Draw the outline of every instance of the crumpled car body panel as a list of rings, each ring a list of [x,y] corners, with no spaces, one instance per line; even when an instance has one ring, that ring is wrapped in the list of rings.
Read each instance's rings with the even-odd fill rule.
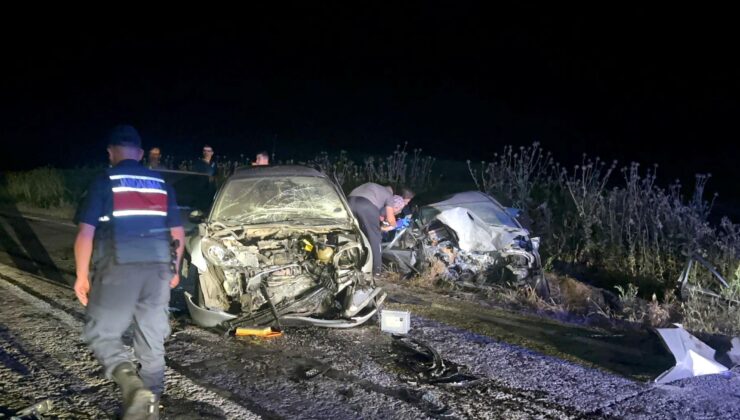
[[[447,269],[442,275],[447,280],[484,288],[493,281],[509,280],[514,282],[531,284],[537,288],[540,295],[550,295],[543,275],[539,253],[539,238],[531,238],[529,233],[499,202],[482,192],[472,191],[455,194],[445,200],[420,207],[416,215],[416,226],[399,233],[393,242],[386,245],[383,252],[384,260],[393,264],[404,272],[421,271],[421,265],[440,261]]]
[[[199,226],[198,235],[189,242],[191,268],[188,274],[195,285],[193,293],[187,296],[188,309],[195,323],[202,326],[234,328],[241,325],[311,325],[339,328],[347,328],[360,325],[372,317],[385,296],[381,288],[375,286],[372,274],[372,258],[367,240],[361,232],[341,191],[322,174],[309,168],[295,167],[267,167],[239,171],[225,182],[218,194],[209,218]]]

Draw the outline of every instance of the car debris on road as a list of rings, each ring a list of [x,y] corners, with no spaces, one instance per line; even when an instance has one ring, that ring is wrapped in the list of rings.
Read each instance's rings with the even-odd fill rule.
[[[655,383],[663,384],[690,377],[722,373],[728,371],[727,367],[716,361],[715,356],[717,352],[711,347],[692,335],[683,328],[681,324],[675,324],[677,328],[658,328],[656,331],[676,360],[676,365],[656,378]],[[740,340],[736,338],[732,341],[733,347],[728,354],[734,364],[740,363],[737,357],[740,352]]]

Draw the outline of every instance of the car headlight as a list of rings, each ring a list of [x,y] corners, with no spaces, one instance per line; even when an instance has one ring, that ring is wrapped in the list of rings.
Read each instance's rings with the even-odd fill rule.
[[[211,263],[217,266],[237,266],[238,262],[234,254],[223,246],[221,243],[210,239],[204,239],[201,243],[201,249],[205,258]]]

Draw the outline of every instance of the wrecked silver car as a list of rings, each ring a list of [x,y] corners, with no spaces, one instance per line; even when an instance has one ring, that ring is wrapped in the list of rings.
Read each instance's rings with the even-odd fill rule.
[[[515,217],[513,209],[507,209],[489,195],[476,191],[469,191],[451,195],[444,200],[419,207],[413,216],[414,223],[408,228],[398,232],[393,240],[383,245],[383,257],[385,262],[403,273],[420,272],[436,264],[445,268],[438,274],[444,280],[476,288],[484,288],[494,282],[510,282],[521,285],[528,284],[542,297],[549,297],[549,290],[543,272],[539,252],[539,238],[532,238]]]
[[[189,240],[188,277],[195,285],[193,294],[185,294],[191,318],[200,326],[234,328],[241,325],[311,325],[344,328],[360,325],[372,317],[386,294],[376,287],[371,273],[372,258],[366,238],[362,235],[342,193],[326,176],[315,170],[299,166],[278,166],[274,167],[255,167],[239,170],[224,183],[217,194],[209,216],[198,225],[198,234]]]

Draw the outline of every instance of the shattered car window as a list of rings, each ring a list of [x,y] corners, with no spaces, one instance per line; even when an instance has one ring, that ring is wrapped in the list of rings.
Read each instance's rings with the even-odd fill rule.
[[[226,186],[213,211],[211,219],[217,221],[250,224],[277,223],[285,222],[314,224],[324,222],[328,223],[345,222],[349,216],[339,196],[333,187],[327,180],[316,177],[278,177],[237,179],[230,181]]]

